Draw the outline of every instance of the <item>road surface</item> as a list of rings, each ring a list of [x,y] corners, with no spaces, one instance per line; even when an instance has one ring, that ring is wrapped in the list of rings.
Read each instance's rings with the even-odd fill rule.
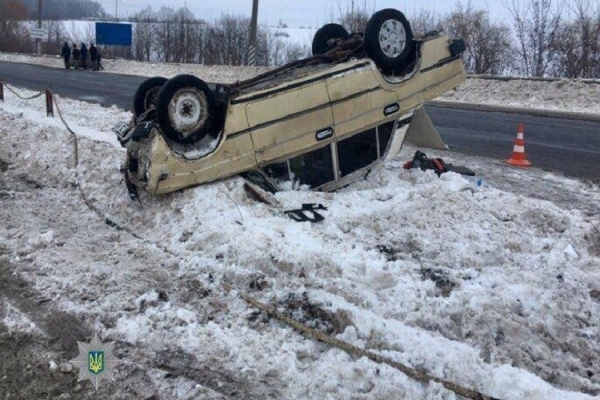
[[[599,179],[600,151],[600,123],[530,115],[526,113],[513,113],[473,110],[427,105],[426,110],[445,141],[453,151],[498,159],[505,159],[511,156],[519,121],[525,123],[526,155],[534,166],[580,178]],[[146,77],[122,75],[90,71],[77,71],[18,63],[0,62],[0,76],[8,84],[42,91],[48,84],[53,91],[61,96],[100,104],[104,106],[116,105],[125,109],[131,109],[132,96],[138,86]]]

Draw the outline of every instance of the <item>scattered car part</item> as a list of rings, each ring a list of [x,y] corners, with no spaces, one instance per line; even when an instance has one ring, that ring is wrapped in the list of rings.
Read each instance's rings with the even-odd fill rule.
[[[248,195],[252,199],[268,205],[274,207],[279,205],[277,201],[270,192],[264,190],[260,187],[252,183],[245,182],[243,186],[244,190]]]
[[[404,169],[420,169],[424,171],[431,168],[438,176],[446,172],[455,172],[467,176],[475,176],[475,172],[464,166],[456,166],[446,163],[442,158],[428,158],[427,155],[419,150],[417,150],[412,160],[404,164]]]
[[[328,209],[321,204],[310,203],[302,204],[302,208],[294,210],[284,211],[284,214],[288,215],[292,219],[297,222],[319,222],[325,219],[325,218],[315,210],[326,210]]]

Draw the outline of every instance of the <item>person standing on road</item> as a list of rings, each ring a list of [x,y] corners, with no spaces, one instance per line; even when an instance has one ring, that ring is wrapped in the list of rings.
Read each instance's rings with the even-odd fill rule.
[[[77,49],[77,45],[74,42],[72,52],[73,64],[75,69],[79,69],[80,55],[80,51],[81,50]]]
[[[91,43],[89,48],[90,58],[92,62],[94,72],[95,71],[97,71],[103,68],[100,62],[101,62],[101,54],[98,50],[94,45],[95,44]]]
[[[100,50],[98,50],[96,60],[96,69],[99,70],[104,70],[104,68],[101,63],[102,55]]]
[[[80,63],[80,67],[84,69],[87,69],[87,60],[88,50],[85,44],[86,43],[81,43]]]
[[[70,64],[71,50],[67,42],[66,43],[65,41],[61,51],[62,58],[63,56],[64,64],[66,69],[70,69]]]

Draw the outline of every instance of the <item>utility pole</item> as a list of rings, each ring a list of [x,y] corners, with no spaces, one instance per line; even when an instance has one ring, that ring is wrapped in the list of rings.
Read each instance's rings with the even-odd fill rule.
[[[115,21],[118,21],[118,0],[115,0]]]
[[[38,0],[38,28],[41,29],[42,27],[42,0]],[[37,43],[37,54],[40,55],[41,53],[41,39],[37,38],[39,39],[36,39]]]
[[[256,65],[256,42],[257,30],[258,8],[258,0],[253,0],[252,15],[250,34],[250,39],[248,59],[248,65],[252,66]]]

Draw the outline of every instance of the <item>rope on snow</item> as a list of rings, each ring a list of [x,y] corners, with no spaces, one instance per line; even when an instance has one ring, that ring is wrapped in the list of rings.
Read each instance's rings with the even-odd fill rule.
[[[41,92],[39,93],[31,96],[29,97],[24,97],[22,96],[8,85],[6,82],[3,82],[3,86],[9,91],[22,100],[31,100],[39,97],[43,95],[45,93]]]

